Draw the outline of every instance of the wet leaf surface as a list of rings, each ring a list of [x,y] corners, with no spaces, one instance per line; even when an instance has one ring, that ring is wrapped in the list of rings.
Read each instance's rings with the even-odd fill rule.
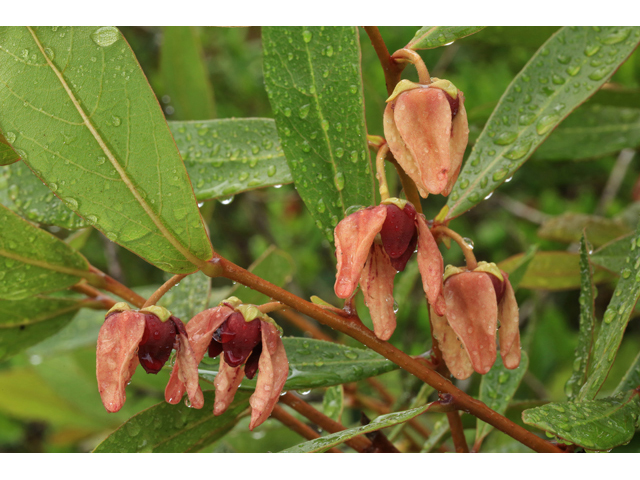
[[[462,27],[456,26],[424,26],[417,31],[413,39],[405,47],[413,50],[428,49],[439,47],[447,44],[464,37],[477,33],[485,27],[471,26]]]

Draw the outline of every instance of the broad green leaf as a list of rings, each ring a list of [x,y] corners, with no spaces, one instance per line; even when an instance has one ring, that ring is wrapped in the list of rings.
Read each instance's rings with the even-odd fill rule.
[[[323,452],[350,439],[360,435],[386,428],[412,419],[429,410],[433,403],[409,410],[382,415],[374,419],[367,425],[344,430],[336,433],[331,434],[303,443],[282,451],[281,453],[302,453]]]
[[[17,162],[12,165],[1,167],[8,184],[8,194],[12,202],[7,206],[29,220],[42,224],[53,225],[72,230],[86,226],[86,221],[77,215],[70,209],[48,188],[42,182],[39,178],[34,175],[24,162]]]
[[[239,417],[249,406],[248,399],[249,395],[238,392],[233,402],[223,415],[213,416],[214,391],[204,391],[205,404],[202,409],[189,408],[182,403],[175,405],[163,402],[149,408],[132,417],[95,448],[94,453],[154,452],[159,453],[196,452],[225,435],[236,423]]]
[[[580,278],[579,255],[562,251],[548,251],[536,253],[520,283],[519,288],[550,290],[578,289],[581,285]],[[499,268],[509,273],[520,265],[523,254],[518,254],[498,263]],[[594,283],[598,283],[612,279],[612,274],[596,266],[593,279]]]
[[[397,369],[396,365],[373,351],[349,347],[324,341],[294,337],[282,338],[289,363],[289,375],[283,390],[306,390],[314,388],[325,387],[357,381]],[[206,380],[212,382],[217,374],[219,363],[219,358],[211,359],[207,355],[199,367],[199,374]],[[255,377],[253,380],[244,379],[239,389],[254,389],[257,381]]]
[[[486,27],[462,26],[424,26],[417,31],[413,39],[407,44],[405,48],[415,50],[426,49],[430,49],[442,46],[464,37],[471,35],[481,30]]]
[[[290,254],[272,245],[249,267],[249,271],[277,286],[282,287],[291,281],[295,268],[295,264],[293,259]],[[262,293],[240,284],[237,284],[235,289],[232,290],[231,294],[241,299],[244,303],[258,305],[269,302],[270,298]]]
[[[535,154],[535,159],[552,160],[564,160],[569,159],[578,160],[595,158],[615,153],[625,148],[637,148],[640,144],[640,109],[588,104],[578,109],[564,121],[559,126]]]
[[[323,397],[323,413],[330,418],[340,423],[344,407],[344,385],[335,385],[327,389]]]
[[[580,268],[581,278],[580,301],[580,318],[579,331],[573,366],[573,372],[565,386],[565,390],[568,400],[572,401],[586,380],[589,364],[592,359],[592,351],[596,325],[594,299],[595,301],[595,287],[592,281],[593,272],[589,260],[589,255],[590,247],[584,235],[581,237],[580,254]]]
[[[576,108],[599,89],[634,50],[640,40],[640,27],[564,27],[557,32],[542,46],[510,84],[484,128],[462,170],[447,203],[450,209],[446,219],[455,218],[477,204],[506,180],[525,162],[556,126]]]
[[[47,232],[38,228],[0,205],[0,259],[3,263],[0,273],[0,299],[15,300],[27,297],[31,295],[64,289],[78,282],[80,278],[89,276],[89,267],[85,258],[62,241]]]
[[[170,97],[170,103],[174,110],[173,118],[181,120],[202,120],[214,118],[214,108],[213,91],[204,62],[202,48],[198,33],[198,27],[180,26],[168,26],[163,28],[163,35],[160,59],[160,70],[163,81],[164,93]]]
[[[0,165],[9,165],[20,160],[19,156],[13,149],[10,142],[6,139],[4,135],[0,131]]]
[[[527,371],[529,360],[526,352],[522,349],[520,365],[516,369],[510,370],[505,368],[499,355],[496,362],[488,373],[482,376],[479,395],[479,399],[495,412],[501,415],[504,415],[524,376]],[[474,450],[478,450],[479,446],[487,435],[491,432],[494,427],[477,418],[476,427],[476,432]]]
[[[587,400],[576,403],[563,402],[550,404],[524,411],[522,417],[525,423],[549,432],[565,440],[590,450],[609,450],[615,447],[629,442],[635,433],[636,423],[640,414],[640,394],[636,391],[629,391],[613,397],[595,400]]]
[[[16,300],[0,300],[0,362],[56,333],[71,321],[76,312],[88,303],[77,299],[58,297],[34,296],[28,299]]]
[[[579,213],[566,212],[550,219],[544,222],[538,231],[538,236],[544,239],[568,243],[579,242],[582,235],[582,232],[586,230],[587,237],[594,246],[598,247],[617,238],[630,233],[631,229],[621,220],[610,219],[598,216]]]
[[[211,286],[210,278],[205,275],[201,272],[197,272],[180,280],[179,284],[174,287],[161,298],[159,304],[172,312],[172,314],[179,318],[185,323],[194,316],[206,309],[208,305]],[[165,273],[165,280],[169,280],[171,276]]]
[[[424,443],[420,453],[429,453],[444,437],[450,431],[450,427],[449,423],[445,417],[443,419],[436,422],[430,436]]]
[[[514,291],[514,293],[518,291],[521,282],[536,254],[538,250],[538,244],[534,245],[531,245],[519,260],[518,264],[509,273],[509,281]]]
[[[633,234],[631,234],[602,246],[591,255],[591,262],[600,266],[614,273],[619,274],[625,266],[625,261],[629,253],[629,250]]]
[[[621,381],[614,392],[614,396],[615,395],[640,386],[640,352],[636,357]]]
[[[279,136],[297,190],[318,226],[329,240],[333,241],[333,229],[344,216],[347,209],[354,205],[373,205],[375,201],[374,175],[367,146],[358,33],[356,27],[264,27],[262,31],[263,39],[265,84],[275,117]]]
[[[188,176],[161,110],[134,55],[119,31],[113,27],[3,27],[0,31],[0,64],[6,66],[0,72],[0,128],[6,136],[10,133],[16,137],[12,144],[22,159],[68,207],[104,233],[109,239],[122,245],[156,266],[174,273],[189,273],[212,256],[212,249],[199,213]]]
[[[617,285],[613,296],[605,312],[599,333],[596,339],[592,357],[593,361],[589,365],[587,379],[577,396],[577,400],[588,400],[595,397],[605,380],[614,361],[628,322],[640,295],[640,245],[640,226],[630,241],[630,251],[625,261],[625,265],[620,274],[620,279]]]
[[[197,199],[201,201],[233,195],[252,189],[291,183],[293,180],[279,142],[274,120],[258,118],[212,120],[204,122],[168,122],[188,171]]]

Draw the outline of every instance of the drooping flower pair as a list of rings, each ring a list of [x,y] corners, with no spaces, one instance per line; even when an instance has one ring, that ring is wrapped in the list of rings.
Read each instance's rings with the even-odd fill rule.
[[[492,263],[480,262],[473,271],[456,267],[448,266],[444,276],[443,293],[447,311],[443,316],[431,309],[431,322],[434,336],[437,340],[445,362],[453,376],[458,379],[468,378],[474,370],[482,375],[488,373],[495,361],[497,355],[496,342],[496,332],[499,338],[500,352],[505,368],[516,369],[520,362],[519,312],[514,292],[508,279],[508,275]]]
[[[269,416],[278,400],[288,375],[288,361],[279,330],[274,321],[255,306],[243,304],[235,297],[231,297],[216,307],[203,311],[191,319],[186,327],[197,364],[201,361],[207,352],[212,359],[220,354],[220,368],[214,382],[215,388],[214,415],[223,414],[231,403],[242,380],[245,376],[251,380],[259,369],[256,388],[250,399],[250,403],[252,411],[250,425],[251,430],[265,421]],[[188,384],[183,381],[182,365],[175,365],[165,392],[165,401],[176,404],[180,401]]]
[[[360,210],[344,218],[335,228],[336,254],[338,263],[335,287],[335,292],[338,297],[344,299],[352,297],[359,282],[370,311],[376,336],[383,340],[388,340],[395,329],[396,321],[393,294],[393,284],[396,273],[404,270],[417,245],[418,266],[422,277],[423,285],[428,301],[440,314],[444,313],[444,301],[441,294],[443,267],[443,259],[423,215],[418,214],[411,203],[393,198],[383,201],[381,205]]]
[[[467,144],[469,131],[463,93],[447,80],[432,78],[432,82],[427,85],[418,84],[405,80],[400,81],[389,99],[384,115],[384,132],[390,149],[397,161],[410,178],[414,181],[421,195],[426,198],[429,193],[448,196],[458,176]]]

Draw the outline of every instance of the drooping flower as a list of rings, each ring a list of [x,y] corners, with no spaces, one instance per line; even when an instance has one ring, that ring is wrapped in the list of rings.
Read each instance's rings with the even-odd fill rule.
[[[396,323],[393,294],[393,283],[396,272],[403,271],[417,244],[418,266],[422,277],[423,287],[429,302],[439,312],[444,313],[444,301],[441,294],[443,267],[443,259],[423,215],[417,214],[412,204],[402,200],[392,198],[384,201],[381,205],[360,210],[344,218],[335,228],[337,267],[335,293],[340,298],[346,299],[354,294],[357,284],[361,285],[366,303],[370,311],[376,336],[383,340],[388,340],[395,329]]]
[[[96,358],[96,373],[99,390],[103,404],[108,412],[118,412],[126,401],[125,388],[140,363],[147,373],[158,374],[168,359],[172,350],[176,349],[176,364],[181,364],[191,401],[194,405],[203,404],[202,392],[197,390],[198,383],[197,364],[187,337],[184,324],[163,307],[153,306],[134,312],[125,302],[115,304],[107,314],[98,336]]]
[[[385,136],[391,151],[402,168],[415,183],[424,198],[429,194],[442,194],[446,196],[450,193],[459,173],[467,144],[469,131],[463,93],[447,80],[432,78],[432,83],[426,85],[418,84],[405,80],[400,81],[389,99],[384,115],[384,126]]]
[[[520,362],[519,314],[514,292],[508,279],[508,275],[492,263],[480,262],[473,271],[447,266],[443,290],[447,313],[442,317],[432,310],[431,319],[434,336],[437,340],[445,362],[453,376],[459,379],[466,379],[475,371],[481,374],[486,374],[494,364],[497,355],[496,340],[496,333],[498,333],[501,357],[506,368],[515,370]]]
[[[220,368],[214,382],[215,392],[214,415],[222,415],[230,405],[244,376],[252,380],[259,369],[256,388],[250,399],[252,411],[250,426],[251,430],[262,423],[268,418],[277,402],[288,375],[288,361],[278,328],[270,317],[259,311],[256,306],[243,304],[235,297],[230,297],[218,306],[201,312],[188,322],[186,327],[197,363],[201,361],[207,352],[212,359],[220,354]],[[165,400],[170,403],[178,403],[184,393],[185,387],[180,366],[176,364],[165,392]]]

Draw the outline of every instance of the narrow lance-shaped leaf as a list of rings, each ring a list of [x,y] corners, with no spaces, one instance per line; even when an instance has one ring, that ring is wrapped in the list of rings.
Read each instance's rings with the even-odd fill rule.
[[[20,157],[13,149],[9,140],[0,132],[0,165],[8,165],[18,161]]]
[[[201,409],[190,408],[183,404],[173,405],[163,402],[141,412],[130,419],[97,446],[94,452],[99,453],[151,452],[167,453],[197,452],[226,434],[236,423],[239,417],[249,406],[249,395],[241,392],[237,393],[234,401],[223,415],[213,416],[214,391],[204,391],[205,406]]]
[[[265,82],[282,145],[297,190],[318,226],[329,240],[333,241],[333,229],[344,216],[347,209],[354,205],[372,205],[375,201],[374,181],[366,136],[358,31],[355,27],[263,27],[264,71]]]
[[[330,418],[340,423],[344,407],[344,385],[335,385],[327,389],[323,397],[323,413]]]
[[[47,232],[36,227],[4,207],[0,206],[0,262],[0,299],[16,300],[36,294],[61,290],[77,283],[81,278],[90,276],[89,265],[84,257],[62,241]]]
[[[291,337],[282,338],[289,363],[290,372],[283,390],[305,390],[353,382],[384,373],[397,369],[396,365],[373,351],[354,348],[319,340]],[[211,359],[206,355],[199,367],[199,374],[206,380],[212,382],[217,374],[219,365],[219,358]],[[252,380],[244,379],[239,389],[255,389],[256,378]]]
[[[282,451],[281,453],[300,453],[323,452],[350,439],[360,435],[386,428],[411,419],[429,410],[434,403],[431,403],[426,405],[409,410],[382,415],[376,418],[367,425],[344,430],[336,433],[331,434],[303,443]]]
[[[550,404],[524,411],[522,417],[524,422],[551,433],[563,439],[590,450],[609,450],[615,447],[629,442],[635,433],[636,423],[640,414],[640,393],[634,390],[612,397],[595,400],[587,400],[576,403],[563,402]]]
[[[11,132],[15,137],[13,145],[35,174],[74,211],[112,240],[122,245],[158,267],[174,273],[191,272],[212,256],[212,249],[199,213],[186,170],[157,101],[132,51],[118,30],[113,27],[2,27],[0,31],[0,64],[6,67],[0,70],[0,128],[6,136]]]
[[[567,382],[565,386],[565,392],[569,400],[572,401],[586,380],[589,365],[592,360],[592,351],[596,324],[595,319],[594,303],[595,297],[595,288],[592,281],[592,269],[589,260],[589,251],[590,247],[583,233],[580,246],[580,272],[581,276],[580,305],[580,317],[578,341],[575,352],[572,375]]]
[[[495,412],[503,416],[506,411],[508,406],[516,392],[528,368],[529,361],[525,351],[522,351],[520,364],[516,369],[512,370],[506,369],[503,364],[501,358],[497,358],[495,363],[491,370],[487,374],[482,376],[479,395],[479,399]],[[494,427],[477,418],[476,427],[476,433],[474,450],[478,451],[480,445],[486,436],[491,432]]]
[[[442,46],[464,37],[474,34],[486,27],[478,26],[424,26],[417,31],[413,39],[409,42],[405,48],[414,50],[425,49],[430,49]]]
[[[612,272],[617,274],[623,270],[625,263],[625,261],[629,253],[630,246],[632,243],[633,234],[630,234],[617,240],[612,241],[598,249],[591,256],[591,262],[600,266]]]
[[[614,395],[636,388],[640,387],[640,352],[639,352],[614,392]]]
[[[637,148],[640,144],[640,108],[627,108],[594,104],[588,104],[579,108],[563,122],[558,127],[539,149],[535,154],[535,159],[554,160],[562,160],[571,159],[576,160],[596,158],[606,155],[615,153],[625,148]]]
[[[554,34],[538,51],[510,84],[484,128],[462,170],[447,203],[450,208],[446,219],[455,218],[477,204],[513,174],[525,162],[556,126],[576,108],[599,89],[634,50],[640,40],[640,27],[564,27]]]
[[[538,244],[534,245],[531,245],[519,260],[519,263],[509,273],[509,281],[514,291],[514,293],[518,291],[520,283],[527,272],[529,267],[535,256],[538,250]]]
[[[160,59],[160,70],[164,85],[164,93],[170,97],[175,119],[184,120],[204,120],[214,118],[214,107],[213,92],[204,61],[202,49],[198,33],[198,27],[182,26],[165,26],[163,30],[163,35]]]
[[[617,285],[613,296],[605,312],[599,333],[596,339],[586,381],[577,395],[576,400],[588,400],[595,397],[605,380],[614,361],[628,322],[640,295],[640,224],[634,236],[630,239],[630,251],[625,261],[625,265],[620,273],[621,277]]]
[[[201,201],[234,195],[248,190],[291,183],[293,179],[281,148],[274,120],[259,118],[244,118],[242,119],[226,119],[201,122],[169,122],[169,126],[187,168],[197,199]]]

